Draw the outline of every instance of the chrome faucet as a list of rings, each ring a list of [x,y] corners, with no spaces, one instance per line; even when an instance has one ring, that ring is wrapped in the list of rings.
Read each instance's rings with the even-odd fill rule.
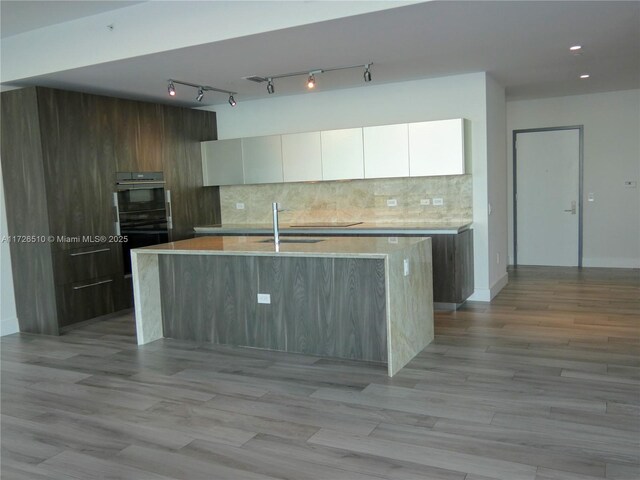
[[[279,210],[279,205],[277,202],[273,202],[272,204],[273,224],[273,228],[274,242],[277,247],[280,243],[279,226],[279,222],[278,213],[283,210]]]

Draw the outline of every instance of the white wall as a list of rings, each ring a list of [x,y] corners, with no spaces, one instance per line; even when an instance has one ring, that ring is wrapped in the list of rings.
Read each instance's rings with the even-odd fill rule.
[[[598,267],[640,267],[640,188],[624,188],[624,181],[640,181],[640,90],[631,90],[595,94],[533,100],[513,101],[507,103],[509,191],[508,195],[509,217],[509,263],[513,263],[512,146],[512,131],[519,129],[573,125],[584,125],[584,188],[583,265]],[[590,191],[595,194],[595,203],[587,202],[586,197]]]
[[[505,89],[487,75],[487,158],[488,188],[488,263],[490,291],[489,295],[491,299],[507,282],[508,278],[506,270],[508,251],[507,186],[507,167],[506,112]]]
[[[224,106],[216,108],[218,135],[220,139],[374,125],[453,118],[467,118],[471,125],[471,145],[473,188],[475,275],[474,279],[476,292],[473,299],[486,301],[490,299],[490,280],[488,256],[489,248],[489,230],[487,210],[487,110],[486,106],[487,90],[487,81],[485,72],[381,85],[373,83],[354,88],[328,92],[316,92],[303,95],[276,97],[239,103],[235,108]],[[491,172],[492,177],[499,177],[500,161],[498,160]],[[500,96],[498,86],[491,86],[492,98]],[[500,198],[495,198],[495,207],[499,208]],[[492,103],[499,106],[499,98]]]
[[[7,226],[5,200],[3,186],[2,171],[0,166],[0,336],[11,334],[19,330],[15,304],[14,291],[9,247],[9,243],[3,240],[8,231]]]

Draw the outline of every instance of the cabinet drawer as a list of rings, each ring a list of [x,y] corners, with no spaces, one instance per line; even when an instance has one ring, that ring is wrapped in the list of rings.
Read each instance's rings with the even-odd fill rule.
[[[59,322],[60,327],[69,325],[103,315],[116,311],[115,294],[117,288],[119,287],[117,278],[113,276],[103,276],[79,282],[70,283],[65,285],[61,285],[57,287]]]
[[[56,284],[61,285],[82,281],[98,277],[115,274],[121,269],[120,249],[120,245],[114,244],[102,244],[70,250],[54,252],[54,268]]]

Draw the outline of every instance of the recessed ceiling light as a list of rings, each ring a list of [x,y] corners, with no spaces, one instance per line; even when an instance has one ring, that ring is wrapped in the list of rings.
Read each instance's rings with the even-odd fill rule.
[[[582,79],[586,79],[590,78],[590,75],[588,74],[584,74],[580,75],[581,80]]]
[[[578,51],[582,49],[582,46],[580,45],[574,45],[569,48],[570,51]]]

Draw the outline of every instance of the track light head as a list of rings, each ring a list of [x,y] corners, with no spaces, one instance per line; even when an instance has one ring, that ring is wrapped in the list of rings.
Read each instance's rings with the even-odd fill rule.
[[[176,92],[174,84],[172,80],[170,80],[168,86],[168,94],[171,96],[175,96],[176,94]]]
[[[268,79],[267,90],[268,94],[273,94],[275,90],[274,89],[272,78],[270,78]]]
[[[237,103],[234,98],[232,94],[229,95],[228,103],[233,107],[235,107]]]
[[[371,76],[370,67],[371,64],[367,64],[365,67],[364,75],[363,75],[365,83],[366,82],[370,82],[372,78]]]
[[[204,92],[202,87],[201,87],[199,88],[198,89],[198,93],[196,99],[199,102],[201,102],[204,96]]]
[[[314,88],[316,83],[314,74],[312,73],[310,73],[308,77],[307,85],[308,89],[312,89]]]

